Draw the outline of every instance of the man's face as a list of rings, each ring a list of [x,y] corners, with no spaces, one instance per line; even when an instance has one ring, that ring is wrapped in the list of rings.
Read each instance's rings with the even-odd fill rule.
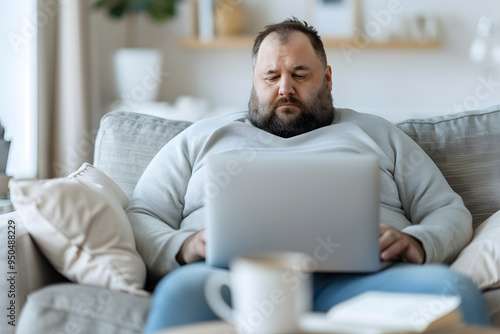
[[[277,34],[272,33],[263,40],[258,53],[253,75],[253,86],[249,104],[249,118],[254,125],[266,131],[282,137],[290,137],[300,134],[331,124],[333,116],[333,106],[331,94],[332,86],[330,65],[324,68],[319,58],[315,52],[308,37],[300,32],[292,32],[286,45],[281,43]]]

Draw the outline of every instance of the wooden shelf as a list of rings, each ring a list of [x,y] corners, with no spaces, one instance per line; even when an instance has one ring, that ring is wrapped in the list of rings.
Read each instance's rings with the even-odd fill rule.
[[[401,41],[393,41],[381,42],[375,41],[371,42],[363,41],[358,41],[347,39],[338,39],[324,38],[323,41],[325,48],[329,48],[350,47],[362,49],[364,48],[371,49],[432,49],[439,48],[441,44],[437,41],[429,42]],[[244,48],[248,49],[252,47],[256,35],[241,35],[243,36],[225,37],[216,37],[212,40],[208,42],[203,42],[196,38],[185,39],[180,41],[179,45],[184,48],[191,49],[233,49]]]
[[[207,42],[202,41],[197,38],[193,38],[181,40],[179,44],[182,48],[197,49],[205,49],[234,48],[251,48],[253,44],[255,37],[254,35],[241,35],[243,36],[225,37],[216,37],[212,40]]]
[[[438,49],[442,44],[438,41],[425,42],[407,41],[388,41],[386,42],[372,42],[367,44],[366,48],[377,49],[381,49],[385,48],[386,49]],[[339,44],[335,46],[331,45],[327,46],[327,44],[325,41],[325,47],[338,47],[341,45]],[[348,41],[349,45],[356,46],[352,41]],[[363,48],[362,46],[358,46],[359,48]]]

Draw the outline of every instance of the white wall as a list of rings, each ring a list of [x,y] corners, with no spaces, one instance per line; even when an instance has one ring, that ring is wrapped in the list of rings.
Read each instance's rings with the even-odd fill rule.
[[[6,174],[16,178],[32,178],[36,176],[37,166],[37,141],[36,92],[36,30],[35,26],[36,20],[36,1],[30,0],[19,3],[8,1],[0,2],[0,65],[0,120],[5,129],[5,139],[11,141]]]
[[[437,16],[441,20],[442,36],[442,46],[438,49],[425,50],[413,49],[363,49],[349,60],[340,49],[332,48],[326,50],[333,69],[333,94],[336,106],[352,108],[361,111],[379,114],[395,122],[406,118],[448,113],[465,109],[481,108],[500,103],[500,66],[493,72],[471,62],[468,56],[468,50],[475,33],[475,28],[481,15],[495,15],[500,20],[498,0],[438,0],[400,0],[402,12],[391,17],[391,24],[396,24],[399,19],[424,13]],[[185,49],[178,47],[178,40],[184,36],[182,17],[160,25],[152,23],[144,16],[139,22],[139,47],[158,47],[164,52],[165,70],[169,73],[162,85],[160,99],[172,103],[181,95],[192,95],[208,99],[213,107],[227,106],[245,111],[251,86],[250,48],[202,50]],[[105,112],[110,101],[116,99],[111,68],[111,56],[115,49],[124,46],[124,22],[111,22],[102,12],[92,15],[92,44],[94,48],[95,84],[99,86],[100,108]],[[242,0],[248,11],[254,16],[257,8],[266,15],[250,17],[246,29],[254,31],[262,29],[267,20],[275,21],[293,14],[302,13],[309,19],[310,11],[303,10],[312,0]],[[389,0],[363,0],[362,4],[364,23],[374,20],[373,12],[387,9]],[[485,86],[482,81],[494,81],[493,85]]]

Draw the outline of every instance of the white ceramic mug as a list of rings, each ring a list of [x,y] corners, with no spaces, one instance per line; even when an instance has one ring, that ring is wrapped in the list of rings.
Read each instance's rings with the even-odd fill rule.
[[[288,333],[300,333],[299,320],[303,313],[311,310],[312,304],[312,285],[311,274],[303,268],[310,268],[311,258],[305,254],[289,252],[272,252],[239,257],[231,262],[229,272],[222,271],[212,275],[207,281],[205,288],[205,294],[207,302],[214,312],[224,320],[234,323],[238,333],[243,334]],[[221,290],[222,286],[228,286],[231,291],[233,309],[222,299]]]

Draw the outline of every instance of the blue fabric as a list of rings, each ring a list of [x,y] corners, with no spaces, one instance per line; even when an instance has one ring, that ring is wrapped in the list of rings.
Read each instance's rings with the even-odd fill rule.
[[[462,300],[461,309],[465,322],[470,325],[489,326],[490,322],[484,300],[478,288],[467,278],[451,270],[443,265],[433,264],[420,266],[411,264],[400,263],[380,272],[369,274],[332,274],[320,273],[314,274],[314,310],[325,312],[334,305],[365,291],[374,290],[392,292],[423,293],[435,294],[439,296],[452,295],[459,295]],[[193,323],[218,319],[206,303],[203,290],[205,281],[212,273],[221,269],[214,268],[202,263],[196,263],[183,266],[166,275],[158,285],[153,295],[151,308],[144,331],[144,333],[152,333],[161,329]]]

